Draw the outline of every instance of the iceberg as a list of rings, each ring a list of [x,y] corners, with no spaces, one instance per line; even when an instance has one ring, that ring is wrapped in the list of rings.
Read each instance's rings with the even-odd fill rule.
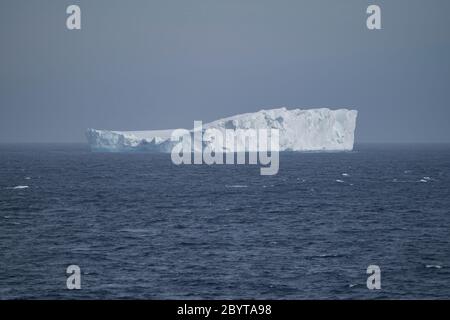
[[[245,131],[245,129],[279,129],[279,151],[349,151],[353,150],[357,114],[357,110],[342,109],[332,110],[327,108],[307,109],[294,109],[278,108],[267,110],[261,110],[257,112],[241,114],[217,120],[203,125],[202,130],[204,137],[208,137],[208,133],[213,129],[223,132],[227,130]],[[176,130],[119,131],[88,129],[86,133],[87,139],[92,151],[111,152],[159,152],[170,153],[172,149],[178,142],[171,139],[172,133]],[[246,147],[245,143],[237,143],[235,152],[244,152]],[[204,139],[202,144],[207,145],[215,144],[213,140]],[[192,136],[194,130],[189,130]]]

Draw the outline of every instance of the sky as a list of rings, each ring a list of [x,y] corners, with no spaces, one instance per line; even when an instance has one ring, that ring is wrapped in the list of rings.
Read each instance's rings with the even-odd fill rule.
[[[192,128],[194,120],[210,121],[236,114],[278,107],[297,108],[351,108],[359,111],[355,142],[450,142],[450,1],[446,0],[341,0],[126,0],[69,1],[65,0],[1,0],[0,5],[0,143],[37,142],[86,142],[84,134],[87,128],[129,130]],[[367,8],[371,3],[381,6],[382,30],[368,30],[366,26]],[[71,3],[81,7],[81,30],[67,30],[66,25],[66,9]]]

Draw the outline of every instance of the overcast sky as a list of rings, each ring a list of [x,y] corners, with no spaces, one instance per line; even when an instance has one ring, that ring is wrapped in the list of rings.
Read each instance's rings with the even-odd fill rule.
[[[194,120],[210,121],[221,117],[275,107],[338,107],[356,108],[359,112],[356,136],[356,142],[450,142],[450,0],[395,0],[387,1],[341,0],[142,0],[50,1],[0,0],[0,142],[66,142],[84,141],[85,128],[132,130],[192,127]],[[69,32],[66,27],[66,6],[78,3],[82,12],[82,30]],[[382,10],[382,30],[370,31],[366,28],[366,9],[369,4],[379,4]]]

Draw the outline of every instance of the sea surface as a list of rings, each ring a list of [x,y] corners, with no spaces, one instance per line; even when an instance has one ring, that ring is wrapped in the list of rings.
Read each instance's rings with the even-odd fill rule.
[[[175,299],[377,299],[450,299],[450,145],[393,144],[387,145],[367,144],[357,145],[352,153],[281,153],[279,174],[261,177],[258,165],[173,165],[168,154],[139,154],[93,153],[84,144],[0,145],[0,299],[87,299],[102,298]],[[381,290],[369,290],[366,285],[368,265],[378,265],[381,271]],[[68,265],[78,265],[81,270],[81,290],[67,290]]]

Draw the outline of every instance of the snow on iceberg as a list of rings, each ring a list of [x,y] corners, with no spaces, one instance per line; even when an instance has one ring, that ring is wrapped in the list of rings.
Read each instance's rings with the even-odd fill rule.
[[[354,142],[354,134],[356,126],[357,111],[345,109],[332,110],[324,108],[304,110],[298,109],[289,110],[284,108],[264,110],[253,113],[242,114],[214,121],[203,125],[203,132],[206,137],[209,129],[216,129],[220,131],[244,129],[279,129],[279,151],[352,151]],[[177,141],[171,141],[172,130],[126,131],[116,131],[88,129],[86,135],[92,151],[125,152],[137,151],[142,152],[170,152]],[[245,144],[237,144],[235,151],[239,152],[246,151]],[[206,140],[206,144],[211,143]]]

